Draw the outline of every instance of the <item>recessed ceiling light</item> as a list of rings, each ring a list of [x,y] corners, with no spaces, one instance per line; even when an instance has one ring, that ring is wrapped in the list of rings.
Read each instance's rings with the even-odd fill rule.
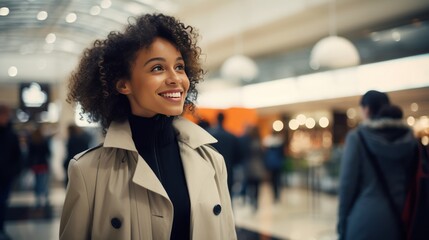
[[[100,4],[101,8],[107,9],[108,8],[112,5],[112,2],[109,0],[102,0],[102,2]]]
[[[93,6],[92,8],[91,6],[90,13],[92,15],[96,15],[100,14],[101,10],[102,9],[98,6]]]
[[[7,16],[8,15],[10,11],[9,12],[9,8],[5,7],[1,7],[3,8],[0,8],[0,16]]]
[[[401,35],[397,30],[393,30],[395,31],[392,31],[392,37],[394,41],[399,42],[401,39]]]
[[[77,19],[77,15],[74,13],[69,13],[66,17],[65,19],[67,23],[72,23],[76,21]]]
[[[17,67],[13,66],[9,67],[8,71],[8,75],[11,77],[15,77],[17,75],[18,71]]]
[[[37,15],[37,19],[41,21],[46,20],[48,16],[48,13],[45,11],[40,11]]]
[[[45,39],[46,43],[54,43],[56,40],[56,35],[53,33],[49,33],[46,37]]]

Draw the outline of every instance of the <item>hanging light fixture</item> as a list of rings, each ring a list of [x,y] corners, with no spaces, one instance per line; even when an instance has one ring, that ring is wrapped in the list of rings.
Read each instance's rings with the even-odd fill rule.
[[[220,71],[223,78],[230,79],[236,81],[244,80],[245,81],[251,81],[257,76],[258,72],[258,68],[255,62],[250,58],[244,55],[240,54],[235,54],[227,59],[223,64]]]
[[[242,28],[243,30],[242,24],[238,30],[235,37],[235,54],[230,57],[225,61],[221,67],[220,71],[222,78],[233,81],[239,83],[243,81],[251,82],[259,73],[257,64],[250,58],[242,53],[243,51]],[[241,10],[236,14],[239,18],[237,22],[239,23],[243,23],[242,13],[244,4],[240,4],[240,0],[236,0],[237,5],[237,9]]]
[[[317,42],[313,48],[311,52],[310,59],[310,67],[316,70],[322,67],[334,69],[335,68],[347,67],[359,65],[360,61],[359,53],[353,43],[346,38],[337,36],[336,31],[336,21],[335,0],[330,0],[330,26],[329,28],[330,36],[324,38]]]

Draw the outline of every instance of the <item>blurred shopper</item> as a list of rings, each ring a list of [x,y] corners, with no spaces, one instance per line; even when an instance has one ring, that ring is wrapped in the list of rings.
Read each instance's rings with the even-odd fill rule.
[[[65,186],[67,186],[68,182],[68,175],[67,173],[70,160],[77,154],[89,148],[91,140],[91,136],[85,132],[84,133],[83,129],[71,123],[68,127],[68,137],[66,145],[66,158],[64,159],[63,166],[66,174],[65,175]]]
[[[264,180],[266,173],[265,168],[263,162],[263,153],[261,139],[259,132],[259,129],[255,126],[248,126],[246,129],[245,134],[239,138],[242,154],[242,163],[244,167],[244,173],[245,181],[243,184],[243,194],[244,200],[249,199],[250,203],[254,210],[257,210],[258,206],[259,193],[260,183]]]
[[[106,134],[103,145],[74,157],[69,164],[69,181],[60,224],[60,239],[142,239],[155,239],[159,240],[178,239],[236,239],[235,226],[227,184],[227,172],[223,157],[210,146],[215,140],[209,133],[190,121],[180,116],[186,108],[193,109],[197,94],[196,85],[205,75],[200,60],[200,49],[196,43],[198,35],[195,29],[172,17],[161,14],[147,14],[133,19],[123,32],[111,32],[106,39],[95,41],[94,45],[86,51],[71,79],[68,101],[79,102],[91,120],[98,120]]]
[[[6,105],[0,104],[0,172],[0,240],[12,239],[6,234],[4,226],[9,197],[13,186],[14,181],[18,176],[21,169],[21,154],[20,145],[19,141],[18,136],[13,129],[10,119],[11,117],[11,111]]]
[[[196,123],[205,130],[208,130],[210,128],[210,124],[207,120],[201,119]]]
[[[334,194],[338,194],[338,186],[341,161],[342,155],[343,157],[344,145],[345,137],[342,137],[336,144],[334,141],[330,150],[329,156],[325,162],[323,164],[326,171],[327,175],[325,178],[325,180],[329,181],[327,185],[325,181],[325,184],[324,190],[330,193]]]
[[[224,127],[225,115],[221,111],[217,116],[217,125],[209,129],[209,131],[218,141],[211,145],[222,154],[225,160],[226,165],[228,173],[228,188],[231,194],[232,192],[232,187],[234,180],[234,174],[233,170],[240,158],[240,152],[238,140],[238,137],[227,131]]]
[[[36,198],[36,206],[39,207],[45,206],[49,206],[49,187],[50,163],[51,152],[49,144],[49,140],[43,134],[41,125],[39,126],[31,133],[28,148],[28,163],[35,176],[35,181],[34,190]]]
[[[412,131],[402,120],[402,110],[395,106],[390,105],[388,97],[385,93],[371,90],[364,94],[360,102],[364,120],[357,128],[349,133],[346,138],[344,153],[341,162],[339,198],[339,219],[338,228],[340,239],[361,239],[369,240],[384,239],[395,240],[404,239],[401,230],[402,226],[400,216],[412,172],[415,168],[417,143]],[[382,176],[376,172],[378,168]]]
[[[274,195],[274,201],[277,202],[280,200],[280,194],[282,186],[281,185],[281,177],[285,159],[284,150],[284,141],[283,137],[281,133],[273,130],[271,134],[267,135],[263,140],[262,144],[264,149],[264,162],[270,176],[272,190]]]

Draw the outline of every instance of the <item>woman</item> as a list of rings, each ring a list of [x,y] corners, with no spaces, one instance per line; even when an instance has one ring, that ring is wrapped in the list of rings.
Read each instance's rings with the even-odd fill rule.
[[[402,239],[399,215],[403,207],[408,186],[411,179],[412,169],[415,169],[417,144],[412,131],[402,120],[402,110],[395,106],[391,106],[387,94],[372,90],[364,94],[360,103],[364,119],[363,123],[347,135],[344,152],[342,157],[341,164],[339,198],[339,219],[338,228],[340,239],[359,239],[366,240],[387,239],[391,240]],[[380,178],[370,160],[368,151],[373,154],[381,170],[382,175],[386,180],[389,196],[384,192]],[[390,206],[389,195],[392,199],[393,204]],[[364,143],[366,144],[369,151],[365,150]]]
[[[227,183],[227,174],[223,157],[209,145],[217,141],[200,127],[180,116],[185,108],[192,108],[197,95],[195,86],[202,78],[204,73],[199,62],[200,49],[196,44],[197,33],[194,28],[185,25],[174,18],[160,14],[147,14],[136,19],[134,23],[130,23],[124,32],[111,32],[106,40],[96,40],[92,48],[86,50],[78,68],[71,77],[69,101],[79,102],[93,121],[99,121],[106,133],[104,144],[74,157],[69,166],[69,183],[60,225],[60,239],[236,239],[233,217]]]

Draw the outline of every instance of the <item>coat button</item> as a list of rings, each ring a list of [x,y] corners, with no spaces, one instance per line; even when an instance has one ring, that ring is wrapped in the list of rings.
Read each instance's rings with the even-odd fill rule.
[[[219,215],[220,214],[222,209],[221,207],[222,206],[218,204],[216,205],[215,205],[213,209],[213,213],[216,215]]]
[[[118,229],[120,228],[122,223],[121,222],[118,218],[112,218],[111,221],[111,226],[112,224],[113,228]]]

